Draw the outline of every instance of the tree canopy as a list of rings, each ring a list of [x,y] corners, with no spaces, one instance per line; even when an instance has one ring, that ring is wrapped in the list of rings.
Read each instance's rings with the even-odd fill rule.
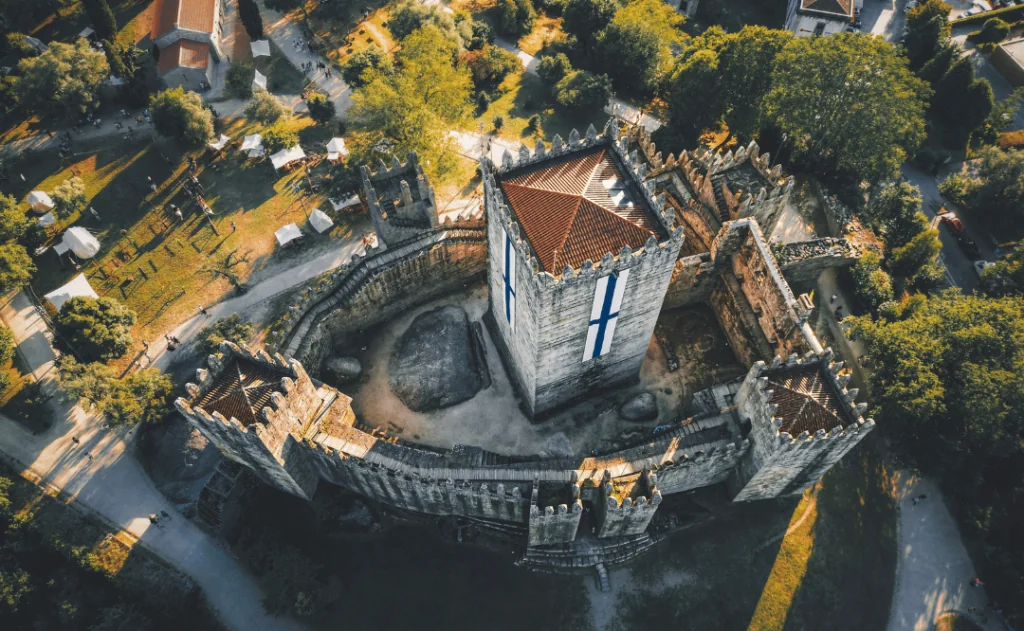
[[[237,314],[233,314],[204,327],[197,336],[197,349],[203,357],[219,352],[219,344],[224,340],[243,345],[251,337],[254,329],[252,324],[244,320]]]
[[[799,153],[827,175],[837,171],[852,175],[857,181],[890,178],[905,160],[913,155],[925,136],[924,111],[930,91],[926,84],[911,73],[904,58],[887,42],[869,35],[844,33],[825,37],[793,38],[777,56],[772,88],[766,99],[768,113]]]
[[[456,167],[457,159],[449,149],[450,141],[446,133],[469,114],[472,82],[469,70],[457,62],[458,47],[433,25],[427,25],[406,37],[397,56],[398,70],[389,76],[373,70],[368,71],[370,81],[363,87],[354,91],[349,117],[354,129],[352,136],[352,152],[359,162],[373,162],[414,151],[418,153],[424,168],[432,177],[442,179]]]
[[[261,40],[264,36],[264,28],[262,18],[255,0],[239,0],[238,5],[238,13],[244,27],[251,40]]]
[[[25,248],[15,242],[0,243],[0,293],[4,294],[21,288],[29,282],[36,270],[35,265]]]
[[[367,70],[372,69],[383,75],[390,75],[394,70],[391,57],[376,45],[372,45],[348,57],[342,67],[342,79],[354,89],[365,86],[364,74]]]
[[[684,18],[671,6],[660,0],[635,0],[617,11],[611,21],[600,35],[598,58],[600,71],[607,74],[614,84],[623,91],[648,93],[657,89],[671,72],[673,61],[673,49],[680,49],[686,38],[681,28]]]
[[[85,399],[91,408],[105,415],[109,424],[117,426],[159,421],[171,410],[170,402],[173,386],[168,376],[156,368],[146,368],[119,378],[113,369],[101,363],[79,363],[72,355],[63,356],[58,365],[59,381],[66,396],[72,400]]]
[[[83,207],[87,201],[84,182],[79,176],[73,176],[64,181],[55,188],[53,194],[54,210],[57,216],[65,220]]]
[[[114,40],[117,33],[117,25],[115,17],[106,0],[83,0],[83,6],[95,30],[97,37],[101,40],[109,42]]]
[[[205,107],[199,94],[190,91],[186,92],[181,86],[161,92],[152,98],[150,109],[154,125],[158,132],[166,136],[177,138],[191,145],[201,145],[207,142],[214,133],[212,113]]]
[[[24,212],[18,208],[17,201],[11,196],[0,193],[0,242],[3,242],[20,239],[25,233],[27,229],[33,222],[27,218]]]
[[[246,106],[244,112],[246,117],[251,120],[266,125],[270,125],[275,123],[288,113],[288,109],[283,106],[270,92],[261,88],[254,89],[252,100]]]
[[[135,323],[136,313],[111,298],[74,297],[64,303],[55,321],[58,331],[69,344],[84,357],[94,361],[121,357],[128,351],[132,342],[130,327]]]
[[[333,101],[328,98],[328,96],[320,92],[312,92],[306,102],[308,112],[311,118],[319,124],[325,125],[333,119],[336,113],[336,107]]]
[[[97,105],[95,96],[100,84],[108,77],[110,70],[105,55],[92,49],[84,38],[78,38],[73,45],[53,41],[46,52],[36,57],[22,59],[18,65],[21,76],[18,82],[21,103],[30,110],[52,114],[81,115],[92,111]]]

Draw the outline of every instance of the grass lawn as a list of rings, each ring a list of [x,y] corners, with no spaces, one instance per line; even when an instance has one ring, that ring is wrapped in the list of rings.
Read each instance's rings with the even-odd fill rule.
[[[15,194],[22,200],[29,190],[51,190],[74,173],[83,178],[90,204],[102,216],[99,222],[87,214],[59,222],[55,235],[72,223],[91,229],[101,242],[101,253],[81,267],[98,293],[122,301],[138,313],[136,340],[152,339],[192,314],[199,304],[212,304],[232,291],[231,283],[217,270],[231,271],[244,282],[253,272],[299,252],[277,253],[272,232],[291,221],[304,227],[309,207],[323,206],[323,195],[300,200],[292,185],[302,179],[301,170],[277,177],[268,161],[256,163],[243,162],[236,150],[230,148],[212,165],[205,165],[205,152],[193,152],[202,166],[198,177],[206,190],[206,199],[215,212],[216,231],[180,190],[179,181],[186,168],[186,152],[172,142],[140,142],[125,144],[120,138],[98,141],[88,148],[64,165],[52,152],[41,153],[25,165],[26,184]],[[40,296],[66,282],[78,271],[61,263],[51,250],[35,258],[38,269],[31,286]],[[330,137],[330,129],[311,126],[308,117],[296,117],[287,123],[300,132],[300,139],[309,151]],[[311,236],[307,249],[347,230],[343,221],[329,234]],[[240,121],[225,131],[236,138],[253,129]],[[186,220],[176,224],[169,203],[181,207]],[[159,185],[155,195],[148,190],[148,176]]]
[[[486,111],[476,117],[467,127],[467,131],[476,132],[482,128],[485,134],[494,130],[493,121],[496,116],[503,116],[504,124],[497,136],[507,140],[523,142],[532,147],[538,137],[550,142],[557,133],[566,141],[573,127],[583,135],[588,125],[592,123],[600,133],[609,116],[600,110],[592,112],[577,112],[551,105],[547,88],[537,76],[523,72],[518,72],[507,77],[500,87],[500,97],[493,100]],[[536,135],[527,129],[528,119],[534,115],[540,115],[541,124]]]
[[[541,12],[537,17],[532,32],[518,40],[518,47],[525,52],[532,55],[536,55],[550,43],[565,37],[562,28],[562,17],[552,18]]]
[[[849,455],[797,503],[769,501],[744,505],[730,518],[673,536],[654,553],[643,557],[630,567],[636,587],[619,598],[615,631],[638,631],[648,629],[729,629],[807,631],[885,629],[894,585],[896,554],[894,493],[890,476],[869,445],[863,445]]]
[[[313,31],[321,45],[323,54],[336,64],[342,64],[351,55],[374,45],[390,53],[398,44],[386,26],[391,14],[385,0],[374,0],[364,3],[345,3],[338,0],[325,3],[309,3],[308,8],[310,17],[307,23]],[[369,19],[361,21],[361,12],[364,7],[370,9]]]

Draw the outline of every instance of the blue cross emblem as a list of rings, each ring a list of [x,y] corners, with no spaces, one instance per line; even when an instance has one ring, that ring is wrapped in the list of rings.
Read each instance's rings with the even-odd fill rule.
[[[608,280],[601,309],[599,316],[595,319],[590,320],[589,325],[597,325],[596,335],[590,360],[601,356],[609,323],[619,316],[619,311],[612,312],[612,306],[617,280],[616,276],[613,274],[608,276]]]
[[[506,234],[505,244],[503,277],[505,290],[505,313],[507,321],[511,327],[514,327],[514,302],[516,294],[514,286],[514,278],[515,274],[514,267],[513,254],[514,250],[510,239]]]

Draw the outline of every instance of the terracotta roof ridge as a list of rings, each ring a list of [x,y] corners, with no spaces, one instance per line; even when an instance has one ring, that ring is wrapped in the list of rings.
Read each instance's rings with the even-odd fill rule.
[[[772,382],[772,386],[778,387],[797,395],[801,396],[805,401],[796,415],[798,417],[804,410],[807,403],[812,403],[830,416],[832,417],[839,418],[835,412],[820,402],[810,393],[797,390],[783,384],[775,382]],[[796,420],[796,418],[791,420]]]
[[[655,231],[640,225],[618,214],[612,210],[605,207],[583,196],[582,201],[601,211],[610,217],[616,222],[625,224],[630,229],[634,229],[651,234],[655,234]]]
[[[586,189],[593,180],[597,172],[603,165],[603,161],[607,152],[603,147],[598,153],[594,164],[584,186],[583,195],[585,198]]]
[[[564,253],[566,242],[578,215],[579,209],[585,199],[582,195],[577,195],[536,187],[503,182],[502,186],[522,191],[529,191],[540,192],[546,195],[552,195],[576,202],[570,217],[567,217],[564,223],[564,227],[557,241],[559,247],[555,250],[560,250]],[[551,258],[551,269],[546,270],[553,274],[556,273],[557,256],[552,252],[540,252],[522,222],[522,219],[517,216],[517,220],[526,232],[525,236],[530,242],[531,247],[541,260],[545,268],[549,267],[545,263]]]

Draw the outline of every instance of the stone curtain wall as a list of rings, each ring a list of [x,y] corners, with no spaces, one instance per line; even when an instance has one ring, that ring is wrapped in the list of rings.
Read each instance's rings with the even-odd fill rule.
[[[708,253],[678,259],[675,264],[673,274],[663,304],[663,309],[672,309],[707,302],[710,298],[712,290],[718,277],[718,272]]]
[[[854,246],[849,240],[828,237],[811,241],[785,244],[775,250],[776,258],[787,281],[794,284],[809,284],[815,282],[822,272],[831,268],[847,267],[856,263],[863,254],[862,250]]]

